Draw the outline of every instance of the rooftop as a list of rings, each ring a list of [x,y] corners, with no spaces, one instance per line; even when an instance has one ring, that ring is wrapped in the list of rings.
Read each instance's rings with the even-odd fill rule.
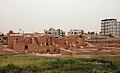
[[[100,21],[106,21],[117,20],[117,19],[112,18],[110,19],[104,19]]]

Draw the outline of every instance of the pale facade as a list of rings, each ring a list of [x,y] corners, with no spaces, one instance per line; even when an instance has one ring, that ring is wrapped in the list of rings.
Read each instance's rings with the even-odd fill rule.
[[[71,29],[68,33],[68,35],[80,35],[84,33],[84,31],[79,29]]]
[[[55,37],[64,37],[65,36],[65,32],[64,31],[59,29],[55,30],[54,28],[50,28],[49,30],[44,30],[44,33],[47,34],[51,35]]]
[[[111,35],[115,37],[120,37],[120,22],[117,21],[117,19],[103,19],[105,20],[101,20],[101,35],[105,35],[106,36]]]

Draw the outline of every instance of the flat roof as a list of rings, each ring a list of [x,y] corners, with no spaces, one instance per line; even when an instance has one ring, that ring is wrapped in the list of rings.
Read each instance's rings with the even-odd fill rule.
[[[23,34],[10,34],[10,36],[23,36]]]
[[[100,21],[107,21],[114,20],[118,20],[116,19],[113,18],[109,19],[104,19]]]

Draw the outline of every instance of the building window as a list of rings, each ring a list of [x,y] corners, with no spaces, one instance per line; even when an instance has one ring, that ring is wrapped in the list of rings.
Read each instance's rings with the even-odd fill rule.
[[[76,34],[77,34],[77,32],[73,33]]]

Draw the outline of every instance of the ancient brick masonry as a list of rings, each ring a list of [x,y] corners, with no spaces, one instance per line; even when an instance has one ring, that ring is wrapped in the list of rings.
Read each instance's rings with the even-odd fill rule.
[[[27,52],[33,52],[43,54],[48,54],[46,53],[53,54],[69,55],[119,55],[120,53],[120,48],[118,47],[119,48],[115,47],[117,48],[112,47],[108,47],[94,46],[87,42],[85,42],[85,40],[78,35],[71,35],[60,38],[56,38],[53,36],[46,34],[34,34],[30,36],[29,37],[24,35],[25,34],[17,33],[13,33],[11,30],[8,34],[8,48],[14,49],[15,51],[20,53]]]
[[[74,36],[74,35],[66,37],[60,38],[56,38],[47,34],[44,34],[35,36],[35,33],[34,36],[30,37],[26,37],[22,34],[18,33],[15,33],[11,32],[13,33],[8,33],[8,47],[15,50],[16,51],[21,53],[25,51],[32,52],[41,53],[45,53],[56,54],[61,53],[61,52],[60,48],[64,48],[64,49],[73,51],[80,47],[81,46],[85,44],[83,43],[85,43],[83,39],[78,36]]]
[[[21,42],[19,43],[24,43],[24,40],[23,42],[24,38],[22,35],[15,36],[17,35],[13,34],[11,35],[10,33],[8,36],[8,47],[12,49],[14,49],[14,44],[18,43]]]

